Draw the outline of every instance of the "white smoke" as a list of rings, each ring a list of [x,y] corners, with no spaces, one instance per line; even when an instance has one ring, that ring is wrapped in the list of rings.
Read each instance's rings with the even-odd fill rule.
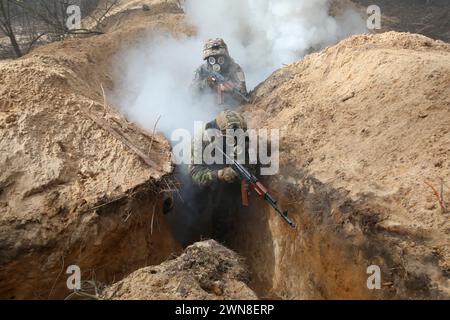
[[[330,0],[219,0],[191,0],[186,2],[186,11],[191,20],[198,28],[198,36],[201,40],[219,36],[224,38],[229,45],[231,53],[243,67],[247,74],[250,87],[253,87],[263,80],[275,70],[286,64],[294,62],[312,50],[317,50],[334,43],[352,34],[366,32],[365,23],[359,14],[347,9],[341,16],[336,18],[329,16]]]
[[[365,22],[358,13],[348,10],[341,16],[336,18],[329,16],[329,0],[187,0],[184,8],[188,18],[197,28],[197,37],[176,39],[169,35],[152,36],[142,40],[137,46],[123,50],[115,64],[118,68],[115,75],[117,86],[113,94],[114,102],[131,120],[139,123],[148,129],[152,129],[157,119],[162,117],[157,128],[169,137],[173,129],[184,128],[192,131],[194,120],[207,121],[213,119],[219,110],[214,106],[213,97],[206,97],[201,101],[192,101],[188,88],[195,70],[202,62],[202,44],[209,38],[222,37],[228,43],[230,53],[246,72],[249,90],[283,65],[296,61],[308,53],[334,43],[352,34],[365,32]]]
[[[201,49],[201,43],[195,39],[176,39],[168,35],[156,35],[142,40],[138,45],[123,52],[117,57],[115,75],[117,87],[113,94],[114,103],[133,121],[137,122],[147,129],[152,129],[159,117],[158,129],[169,137],[175,129],[182,128],[192,131],[195,121],[204,120],[214,117],[218,110],[215,106],[213,96],[206,96],[200,101],[193,101],[189,86],[194,74],[194,70],[199,62],[199,46]]]
[[[193,101],[189,88],[195,70],[202,62],[202,50],[204,42],[209,38],[222,37],[228,43],[230,54],[243,68],[246,74],[248,87],[251,89],[282,65],[296,61],[309,52],[337,42],[351,34],[365,32],[365,23],[356,12],[346,11],[341,17],[335,18],[328,16],[329,1],[325,0],[186,0],[185,11],[190,22],[197,27],[197,36],[190,38],[175,38],[168,34],[150,35],[133,48],[127,48],[117,56],[116,67],[114,78],[116,86],[112,96],[113,102],[130,120],[138,123],[149,130],[153,130],[156,120],[161,117],[157,129],[169,138],[176,129],[186,129],[192,133],[195,121],[211,121],[219,113],[219,107],[215,106],[213,95],[200,100]],[[202,222],[205,212],[197,208],[195,189],[190,187],[191,180],[187,173],[187,168],[183,166],[178,168],[177,178],[185,185],[180,191],[181,199],[176,198],[176,207],[183,208],[169,215],[169,220],[174,227],[175,234],[182,243],[189,243],[192,239],[201,235],[208,237]]]

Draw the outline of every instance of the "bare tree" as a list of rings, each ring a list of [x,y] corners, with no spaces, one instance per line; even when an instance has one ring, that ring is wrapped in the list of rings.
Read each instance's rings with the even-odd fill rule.
[[[16,34],[13,25],[13,21],[16,17],[16,13],[13,13],[13,7],[14,5],[12,0],[0,0],[0,30],[4,35],[8,37],[15,53],[16,57],[21,57],[22,53],[16,37]]]
[[[94,30],[99,30],[102,26],[103,28],[103,23],[108,14],[112,11],[119,1],[120,0],[105,0],[107,1],[103,1],[103,2],[94,13],[89,15],[89,17],[93,19],[96,23]]]
[[[30,52],[31,48],[44,38],[47,42],[62,39],[69,35],[88,34],[100,34],[103,21],[118,2],[118,0],[106,0],[102,1],[96,0],[0,0],[0,34],[2,33],[8,38],[16,57],[20,57],[24,53]],[[72,5],[76,5],[80,7],[84,16],[92,18],[95,23],[91,29],[75,29],[67,27],[67,21],[68,17],[67,8]]]

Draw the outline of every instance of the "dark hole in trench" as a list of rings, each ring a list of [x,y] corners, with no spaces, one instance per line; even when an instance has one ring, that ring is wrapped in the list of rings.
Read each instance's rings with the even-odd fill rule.
[[[187,246],[201,240],[209,239],[213,239],[227,246],[227,236],[231,228],[233,228],[233,223],[242,213],[242,202],[241,183],[238,181],[232,184],[222,183],[214,183],[210,186],[206,187],[200,187],[194,184],[189,173],[189,169],[187,165],[181,165],[176,168],[174,175],[180,186],[179,191],[173,194],[173,202],[168,198],[163,205],[176,240],[184,246]],[[246,165],[247,169],[258,176],[259,166],[251,165]],[[272,156],[270,145],[265,151],[269,157]],[[245,140],[246,149],[250,148],[248,135]],[[224,140],[222,149],[227,150],[227,140]],[[249,154],[246,152],[246,160],[249,161]],[[237,145],[239,141],[235,140],[233,145]],[[226,157],[222,161],[227,162]]]
[[[242,207],[240,183],[229,185],[222,184],[209,188],[199,188],[193,185],[186,167],[177,167],[175,176],[180,184],[179,194],[173,193],[173,208],[166,216],[176,240],[185,247],[202,240],[213,239],[240,254],[245,260],[251,274],[251,281],[248,286],[261,298],[280,299],[271,291],[275,265],[275,249],[269,226],[270,208],[266,203],[255,197],[250,199],[250,208]],[[263,277],[260,273],[263,268]]]
[[[240,209],[241,203],[241,192],[239,183],[231,184],[216,184],[212,186],[202,188],[193,184],[188,172],[187,167],[182,166],[177,168],[175,176],[180,185],[178,192],[174,193],[172,197],[165,198],[164,208],[167,213],[167,218],[177,241],[185,247],[202,240],[209,239],[213,239],[227,246],[226,239],[226,235]]]

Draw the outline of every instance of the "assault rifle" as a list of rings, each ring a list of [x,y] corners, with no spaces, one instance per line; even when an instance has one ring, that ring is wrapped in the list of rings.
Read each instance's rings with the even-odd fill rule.
[[[219,104],[223,104],[223,90],[221,89],[221,85],[223,85],[229,82],[230,81],[227,81],[225,77],[219,73],[214,71],[215,70],[206,69],[205,67],[205,72],[212,78],[214,79],[217,84],[219,99]],[[249,103],[250,101],[249,97],[244,94],[233,84],[233,89],[232,87],[231,91],[234,95],[238,96],[243,99],[246,103]]]
[[[225,158],[232,163],[232,168],[238,173],[242,180],[242,198],[244,207],[249,205],[248,196],[249,188],[255,191],[260,198],[262,198],[271,205],[271,206],[292,228],[296,228],[296,224],[288,217],[288,210],[284,211],[278,206],[277,202],[274,198],[269,192],[267,188],[259,181],[257,177],[247,170],[245,167],[229,156],[221,149],[217,148],[218,151],[224,155]]]

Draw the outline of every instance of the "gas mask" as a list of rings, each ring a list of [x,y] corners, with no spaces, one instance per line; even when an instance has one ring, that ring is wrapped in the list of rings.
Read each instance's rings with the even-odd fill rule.
[[[228,153],[230,152],[238,159],[241,159],[238,157],[245,157],[242,159],[245,159],[247,149],[249,145],[249,138],[246,130],[241,129],[239,126],[235,125],[231,126],[225,130],[220,130],[216,120],[207,123],[205,128],[204,135],[204,141],[217,144],[220,148]],[[242,130],[243,136],[239,135],[238,136],[234,135],[237,130]]]
[[[207,60],[209,65],[212,67],[213,71],[218,72],[220,72],[225,71],[228,65],[228,61],[227,57],[223,56],[210,56]]]

